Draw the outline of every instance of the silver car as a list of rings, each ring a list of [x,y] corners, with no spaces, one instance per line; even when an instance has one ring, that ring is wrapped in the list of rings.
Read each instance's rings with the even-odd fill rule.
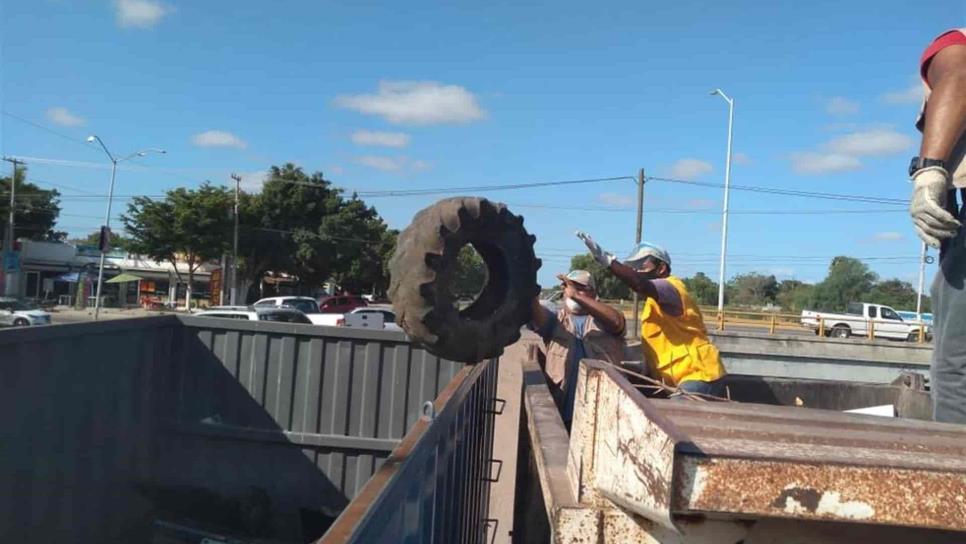
[[[51,324],[51,316],[50,314],[23,300],[14,298],[0,298],[0,326],[7,327],[21,327]]]
[[[304,324],[313,324],[304,313],[296,309],[287,307],[261,306],[216,306],[203,311],[194,313],[195,316],[254,321],[265,321]]]

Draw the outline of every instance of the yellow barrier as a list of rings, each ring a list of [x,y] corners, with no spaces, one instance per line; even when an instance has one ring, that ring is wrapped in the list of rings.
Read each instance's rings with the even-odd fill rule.
[[[808,327],[801,323],[801,315],[776,312],[751,311],[726,309],[721,313],[714,307],[701,307],[701,311],[704,316],[706,325],[710,330],[725,331],[730,326],[759,327],[767,331],[770,335],[789,330],[799,331]],[[632,302],[622,300],[601,300],[623,312],[628,321],[635,320]],[[865,320],[869,326],[865,336],[869,339],[874,339],[877,326],[884,324],[895,324],[895,321],[883,320]],[[817,316],[818,325],[816,334],[821,337],[829,336],[830,332],[827,328],[824,318]],[[927,343],[926,326],[920,323],[915,334],[917,343]]]

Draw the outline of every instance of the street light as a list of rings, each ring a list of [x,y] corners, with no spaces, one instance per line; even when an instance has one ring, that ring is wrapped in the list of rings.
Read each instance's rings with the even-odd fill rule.
[[[108,230],[108,237],[116,174],[117,164],[135,157],[142,157],[151,153],[164,154],[167,152],[163,149],[151,148],[145,149],[120,158],[115,157],[109,150],[99,136],[95,135],[89,135],[86,140],[89,143],[97,142],[102,148],[112,163],[112,169],[104,228]],[[98,278],[95,296],[95,308],[94,317],[96,321],[99,317],[99,313],[105,258],[106,254],[102,245],[100,254]]]
[[[716,89],[709,94],[719,96],[727,102],[729,107],[728,134],[723,207],[722,231],[719,276],[718,309],[719,319],[723,319],[724,293],[725,283],[725,263],[727,247],[728,212],[732,149],[734,100],[728,96],[720,89]]]

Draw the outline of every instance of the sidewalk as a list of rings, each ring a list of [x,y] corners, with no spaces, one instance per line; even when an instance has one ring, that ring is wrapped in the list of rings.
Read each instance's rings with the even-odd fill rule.
[[[51,309],[52,324],[76,323],[90,321],[94,320],[93,309],[87,309],[79,310],[64,306],[58,306]],[[102,308],[99,313],[99,320],[112,320],[163,315],[182,312],[147,310],[139,308],[123,309],[115,308]]]

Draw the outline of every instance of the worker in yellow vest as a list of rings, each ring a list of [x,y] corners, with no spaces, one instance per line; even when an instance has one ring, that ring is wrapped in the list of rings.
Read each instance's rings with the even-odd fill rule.
[[[724,389],[721,379],[726,373],[718,350],[709,340],[700,309],[689,294],[683,281],[671,274],[671,258],[663,248],[646,242],[638,244],[623,264],[604,250],[585,233],[578,232],[577,236],[586,244],[592,256],[632,289],[644,298],[644,305],[640,316],[642,345],[647,363],[653,377],[687,392],[724,396]]]

